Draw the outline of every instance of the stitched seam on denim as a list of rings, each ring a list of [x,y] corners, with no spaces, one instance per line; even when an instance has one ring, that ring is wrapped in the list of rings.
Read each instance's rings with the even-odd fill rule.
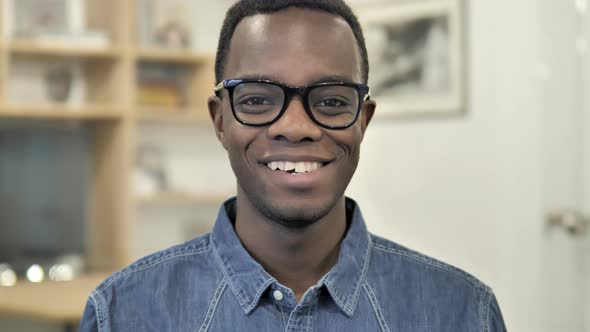
[[[485,332],[485,312],[484,303],[485,301],[484,296],[485,294],[481,291],[478,290],[477,293],[478,316],[481,323],[481,330]]]
[[[274,279],[269,279],[265,282],[264,282],[257,292],[256,292],[254,297],[249,305],[247,305],[246,309],[249,311],[253,309],[256,306],[257,302],[256,300],[261,297],[262,293],[265,291],[269,284],[272,284],[274,281]]]
[[[352,309],[355,308],[360,296],[360,288],[361,282],[365,281],[366,272],[367,272],[369,265],[371,253],[370,252],[372,245],[372,241],[369,234],[367,233],[368,240],[367,245],[367,247],[364,255],[365,259],[365,260],[362,272],[360,277],[358,281],[357,288],[355,294],[355,302],[353,303],[351,308]],[[352,312],[353,313],[351,309],[351,314],[352,316]]]
[[[210,247],[206,247],[198,250],[186,252],[180,254],[176,252],[161,257],[155,260],[148,263],[141,264],[133,269],[125,270],[119,272],[115,274],[103,284],[99,286],[100,290],[108,287],[115,282],[122,278],[153,267],[160,264],[175,258],[190,256],[195,255],[199,255],[207,252],[212,249]]]
[[[492,294],[490,289],[489,288],[485,290],[485,315],[483,318],[483,330],[484,332],[488,332],[489,330],[489,313],[491,304]]]
[[[312,330],[311,326],[312,318],[312,313],[311,313],[313,306],[309,306],[307,314],[307,323],[306,330],[307,332],[311,332]]]
[[[309,306],[300,306],[302,307],[297,307],[291,311],[287,324],[285,331],[295,331],[293,325],[292,327],[293,317],[294,315],[299,316],[303,316],[303,319],[307,319],[308,317],[309,310]],[[307,313],[302,315],[295,313],[301,312],[301,310],[307,307]],[[295,326],[303,326],[300,322],[299,320]]]
[[[216,289],[211,303],[210,304],[204,320],[198,332],[206,332],[209,328],[212,320],[215,313],[221,297],[227,285],[227,281],[223,278]]]
[[[360,288],[361,282],[363,282],[365,278],[368,268],[370,259],[370,255],[369,250],[370,252],[372,242],[369,234],[368,243],[364,256],[365,258],[361,275],[357,281],[356,288],[351,300],[354,303],[350,303],[350,306],[344,303],[340,299],[340,293],[336,294],[339,295],[334,298],[337,303],[345,309],[347,315],[351,316],[353,313],[355,307],[358,302],[360,292]],[[334,285],[330,278],[326,278],[325,283],[329,285],[334,289]]]
[[[484,285],[476,279],[467,275],[463,272],[456,269],[440,262],[435,261],[423,256],[396,249],[391,248],[378,244],[374,243],[372,248],[386,252],[390,253],[395,254],[409,258],[419,263],[423,263],[431,266],[451,273],[470,283],[473,286],[480,289],[485,289],[487,286]]]
[[[364,280],[363,284],[363,288],[364,288],[368,296],[376,316],[382,331],[385,332],[390,332],[390,331],[384,317],[382,313],[381,307],[379,306],[378,301],[372,289],[366,280]]]
[[[247,307],[243,308],[247,311],[248,311],[248,307],[247,300],[243,298],[241,293],[243,289],[236,289],[237,286],[233,283],[232,284],[231,279],[227,273],[225,266],[221,260],[221,259],[213,242],[213,239],[211,239],[213,245],[212,246],[214,255],[220,266],[223,274],[226,279],[229,286],[233,291],[233,293],[237,296],[239,301],[240,301],[240,305],[245,306]]]
[[[98,323],[98,332],[99,332],[103,331],[103,327],[105,319],[102,308],[102,306],[105,302],[104,299],[100,293],[95,290],[91,292],[90,297],[94,303],[95,307],[95,311],[97,315]],[[97,300],[95,296],[99,298]]]
[[[351,309],[344,303],[340,300],[340,296],[335,296],[334,299],[337,303],[338,305],[343,307],[344,308],[346,313],[350,315]],[[325,283],[329,285],[330,287],[334,288],[334,286],[331,281],[330,281],[326,279]]]

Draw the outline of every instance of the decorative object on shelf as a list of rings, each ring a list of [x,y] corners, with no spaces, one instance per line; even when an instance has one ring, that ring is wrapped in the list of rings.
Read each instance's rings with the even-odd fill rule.
[[[165,157],[162,149],[159,146],[146,144],[139,146],[134,176],[135,184],[135,191],[138,196],[145,197],[156,195],[157,193],[166,191],[168,188],[167,174],[165,166]]]
[[[364,27],[371,69],[369,82],[372,96],[379,104],[379,113],[397,116],[458,113],[464,110],[464,76],[465,72],[462,0],[434,0],[430,1],[395,1],[384,3],[380,6],[361,8],[359,17]]]
[[[81,63],[77,61],[69,61],[50,58],[36,58],[25,57],[14,59],[11,68],[9,78],[9,98],[11,102],[34,104],[53,104],[57,103],[72,106],[79,106],[84,104],[86,97],[86,85]]]
[[[139,27],[139,38],[143,46],[179,49],[187,49],[192,47],[192,18],[191,13],[195,13],[195,2],[188,0],[141,0],[138,7]]]
[[[188,79],[186,70],[183,66],[177,65],[150,63],[143,63],[139,65],[138,74],[138,103],[143,106],[148,106],[175,109],[186,106],[187,102],[185,87]]]
[[[104,31],[91,31],[85,29],[85,0],[7,0],[7,8],[5,20],[5,30],[8,38],[12,38],[31,41],[41,44],[54,46],[58,45],[83,47],[102,48],[107,47],[110,39]]]
[[[188,48],[190,45],[190,30],[178,22],[168,22],[167,24],[159,28],[156,32],[156,40],[158,45],[162,47],[169,48]]]
[[[45,79],[49,100],[62,103],[66,102],[69,98],[71,94],[74,78],[74,74],[71,67],[65,64],[60,64],[48,67],[45,73]]]

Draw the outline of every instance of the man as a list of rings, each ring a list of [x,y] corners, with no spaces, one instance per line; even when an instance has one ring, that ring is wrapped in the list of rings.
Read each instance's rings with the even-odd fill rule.
[[[219,141],[227,151],[238,183],[237,196],[223,204],[212,233],[142,259],[108,278],[90,296],[81,325],[81,330],[116,331],[505,331],[498,305],[490,288],[464,272],[368,233],[359,208],[344,192],[358,164],[360,145],[377,105],[369,95],[367,54],[361,29],[352,11],[340,0],[241,0],[228,11],[221,33],[216,62],[217,86],[208,106]]]

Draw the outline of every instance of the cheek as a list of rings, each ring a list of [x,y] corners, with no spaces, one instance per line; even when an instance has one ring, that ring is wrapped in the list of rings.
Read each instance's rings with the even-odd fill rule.
[[[356,125],[340,132],[335,132],[332,134],[332,138],[337,145],[342,149],[348,159],[358,160],[360,152],[360,144],[362,140],[362,131],[359,125]]]
[[[244,126],[234,121],[226,126],[227,130],[225,136],[226,146],[230,159],[233,168],[239,167],[240,168],[245,166],[249,162],[255,162],[252,156],[252,148],[257,136],[258,136],[259,132],[256,128],[252,128]]]

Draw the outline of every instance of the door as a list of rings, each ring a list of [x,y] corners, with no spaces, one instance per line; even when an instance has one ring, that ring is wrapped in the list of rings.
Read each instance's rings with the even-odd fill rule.
[[[590,16],[587,0],[566,1],[542,0],[538,9],[538,31],[539,43],[537,80],[542,111],[543,175],[541,199],[545,214],[545,228],[541,261],[541,285],[545,288],[543,317],[545,331],[590,331],[590,218],[590,48]]]

